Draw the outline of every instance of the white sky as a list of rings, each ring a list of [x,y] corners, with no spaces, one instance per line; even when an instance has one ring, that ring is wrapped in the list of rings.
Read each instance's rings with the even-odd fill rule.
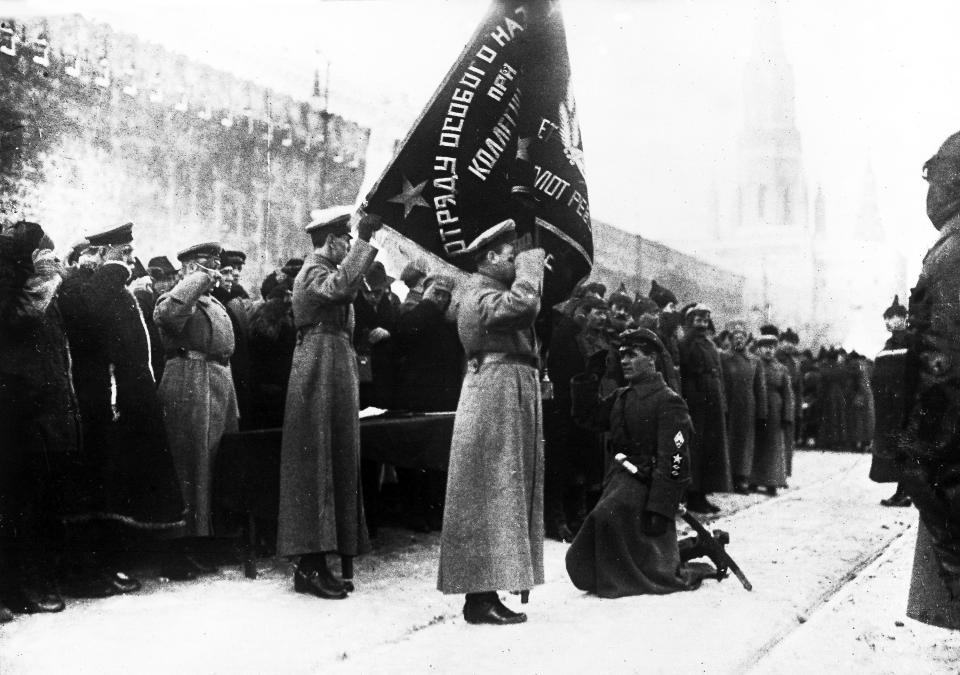
[[[742,84],[759,0],[564,0],[563,4],[594,217],[671,244],[710,227],[708,194],[715,184],[723,201],[735,170],[736,142],[742,127]],[[960,93],[955,31],[960,24],[960,3],[955,0],[779,0],[785,48],[795,74],[798,125],[804,147],[804,166],[811,197],[820,183],[827,194],[828,224],[835,235],[851,229],[862,204],[864,177],[869,165],[877,177],[879,215],[887,235],[903,241],[912,281],[923,253],[935,234],[923,211],[925,188],[919,168],[946,136],[960,128]],[[0,0],[0,15],[76,11],[209,64],[302,98],[310,93],[314,67],[330,62],[330,109],[374,128],[368,180],[376,179],[385,164],[392,142],[406,132],[489,6],[488,0],[377,0],[244,2],[239,0]]]

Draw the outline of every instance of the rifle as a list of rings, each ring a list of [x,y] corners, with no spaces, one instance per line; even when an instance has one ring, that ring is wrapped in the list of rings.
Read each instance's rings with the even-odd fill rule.
[[[752,591],[752,585],[737,564],[725,550],[725,544],[729,541],[728,537],[713,536],[681,503],[679,507],[679,513],[685,522],[689,524],[698,535],[698,544],[703,545],[705,555],[712,561],[717,568],[717,579],[721,580],[726,577],[729,568],[747,591]],[[638,467],[628,460],[625,454],[617,453],[613,458],[627,471],[637,478],[639,471]]]

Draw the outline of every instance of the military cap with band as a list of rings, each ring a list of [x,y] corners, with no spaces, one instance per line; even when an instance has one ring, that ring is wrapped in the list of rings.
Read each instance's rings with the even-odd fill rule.
[[[201,257],[219,257],[222,251],[222,245],[218,242],[205,242],[191,246],[180,251],[177,255],[177,259],[182,262],[188,260]]]
[[[115,227],[101,232],[89,235],[86,238],[90,246],[117,246],[129,244],[133,241],[133,237],[132,233],[133,223],[129,222],[117,227]]]
[[[462,255],[472,255],[494,246],[511,242],[516,240],[516,226],[513,219],[507,219],[485,230],[458,254]]]
[[[652,331],[646,328],[633,328],[620,333],[615,340],[617,347],[621,349],[626,348],[652,348],[657,351],[663,351],[663,344],[657,335]]]
[[[354,208],[350,206],[335,206],[324,209],[315,209],[311,211],[311,220],[305,227],[305,231],[313,236],[323,233],[339,236],[350,234],[350,221]]]

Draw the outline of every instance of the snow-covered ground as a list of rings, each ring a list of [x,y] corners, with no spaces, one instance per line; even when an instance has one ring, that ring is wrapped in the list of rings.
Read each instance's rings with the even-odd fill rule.
[[[717,495],[724,513],[710,525],[731,532],[730,551],[755,586],[750,594],[732,577],[720,583],[708,580],[698,592],[604,600],[578,592],[568,581],[564,568],[565,543],[546,541],[546,584],[532,592],[527,624],[506,627],[470,626],[461,617],[462,596],[443,596],[435,590],[438,536],[382,529],[375,553],[357,560],[357,590],[346,601],[324,601],[293,593],[286,563],[261,560],[259,579],[246,580],[237,565],[215,576],[188,583],[147,582],[141,593],[95,601],[72,601],[62,614],[24,617],[0,629],[0,673],[361,673],[573,673],[721,673],[876,672],[905,673],[955,672],[960,664],[960,634],[907,620],[905,610],[916,527],[916,510],[882,508],[878,502],[892,489],[868,481],[869,456],[808,451],[797,455],[792,486],[777,497]],[[518,598],[505,596],[506,603],[519,609]]]

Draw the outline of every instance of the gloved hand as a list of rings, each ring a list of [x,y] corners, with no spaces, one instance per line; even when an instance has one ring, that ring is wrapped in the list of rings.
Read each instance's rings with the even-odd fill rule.
[[[516,278],[517,283],[523,281],[533,285],[536,289],[538,295],[541,289],[544,272],[544,268],[546,257],[545,249],[539,248],[534,248],[518,253],[515,258]]]
[[[368,340],[371,345],[376,344],[386,339],[389,339],[391,335],[389,331],[381,327],[375,327],[370,332],[368,336]]]
[[[382,218],[375,214],[365,214],[361,219],[358,225],[358,238],[366,242],[369,242],[373,234],[382,227]]]
[[[641,518],[641,529],[644,535],[653,537],[660,536],[666,533],[670,519],[658,513],[647,511],[643,511]]]

